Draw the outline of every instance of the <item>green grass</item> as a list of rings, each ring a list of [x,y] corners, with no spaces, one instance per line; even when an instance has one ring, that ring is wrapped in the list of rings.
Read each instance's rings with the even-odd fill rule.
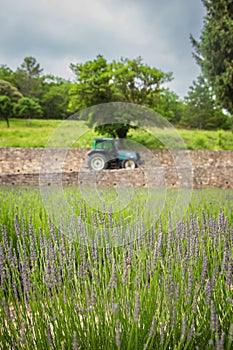
[[[52,136],[53,143],[57,146],[62,147],[91,148],[92,144],[93,138],[99,136],[92,130],[86,129],[84,122],[79,122],[75,121],[69,122],[65,122],[57,120],[33,120],[27,121],[20,119],[12,119],[10,122],[10,128],[6,128],[6,123],[0,119],[0,147],[46,147]],[[206,131],[178,129],[174,130],[158,129],[153,128],[149,133],[141,129],[137,130],[131,130],[129,134],[129,138],[141,144],[146,147],[151,149],[172,147],[173,148],[183,148],[184,146],[181,141],[183,140],[187,149],[200,149],[223,150],[233,150],[233,133],[230,131]],[[55,137],[59,140],[56,144],[54,141]]]
[[[50,136],[54,131],[61,123],[61,121],[53,120],[33,120],[27,121],[20,119],[12,119],[10,122],[10,128],[7,128],[3,120],[0,121],[0,147],[26,147],[24,148],[33,147],[45,147],[46,144]]]
[[[0,301],[0,349],[69,349],[73,350],[104,349],[208,349],[232,349],[233,342],[232,335],[232,270],[233,190],[198,190],[194,191],[183,220],[171,223],[169,218],[178,193],[176,190],[168,190],[165,205],[157,221],[147,231],[144,219],[136,209],[146,207],[147,190],[137,189],[128,206],[120,210],[112,211],[112,205],[116,199],[115,189],[98,189],[99,196],[108,203],[101,209],[86,205],[79,188],[64,188],[64,195],[71,210],[67,219],[65,210],[59,212],[60,221],[56,226],[45,208],[38,188],[21,188],[0,187],[0,194]],[[116,225],[124,225],[125,219],[131,214],[134,219],[126,233],[137,230],[141,234],[128,245],[117,247],[86,246],[84,242],[90,225],[95,229],[101,226],[110,230]],[[56,190],[51,196],[58,195]],[[82,239],[76,239],[83,234]]]

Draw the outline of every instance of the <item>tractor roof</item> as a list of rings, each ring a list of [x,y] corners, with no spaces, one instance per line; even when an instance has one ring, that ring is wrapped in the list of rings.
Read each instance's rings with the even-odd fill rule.
[[[115,139],[111,138],[95,138],[94,140],[97,142],[111,141]]]

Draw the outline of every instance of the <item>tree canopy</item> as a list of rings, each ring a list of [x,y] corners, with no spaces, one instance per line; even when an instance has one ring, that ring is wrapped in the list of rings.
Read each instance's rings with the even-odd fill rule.
[[[186,107],[182,120],[183,124],[192,128],[205,129],[216,129],[220,128],[225,129],[230,129],[230,122],[228,117],[223,113],[221,109],[216,102],[212,89],[208,81],[203,76],[199,76],[193,83],[190,87],[187,96],[185,97]]]
[[[19,68],[18,68],[14,74],[14,81],[17,87],[21,93],[25,96],[35,97],[39,97],[40,93],[41,93],[42,85],[43,78],[41,78],[41,74],[43,70],[44,69],[40,68],[40,64],[38,63],[34,57],[28,56],[30,57],[25,57],[23,62]]]
[[[13,116],[13,112],[14,104],[18,102],[23,96],[18,90],[17,88],[13,86],[10,82],[2,79],[0,79],[0,118],[2,118],[6,121],[7,125],[7,127],[11,127],[10,126],[9,118]],[[8,69],[7,72],[8,74]]]
[[[14,114],[20,117],[30,119],[36,118],[40,118],[42,115],[42,109],[39,103],[31,98],[27,97],[22,97],[14,107]]]
[[[0,95],[9,97],[9,99],[13,102],[17,102],[20,98],[24,97],[23,96],[16,87],[15,87],[9,82],[5,80],[1,79],[0,80]]]
[[[70,90],[71,98],[69,106],[71,112],[103,103],[116,102],[126,102],[153,108],[155,107],[155,100],[160,102],[161,92],[165,89],[161,86],[166,82],[169,82],[172,78],[172,74],[163,72],[155,68],[144,64],[141,57],[131,60],[127,58],[122,58],[118,61],[109,62],[101,55],[92,61],[88,61],[83,64],[72,64],[71,68],[76,75],[76,82]],[[89,125],[94,126],[96,131],[102,134],[108,132],[111,136],[126,137],[127,133],[131,127],[135,128],[135,125],[131,124],[132,117],[125,112],[121,115],[118,114],[118,110],[112,110],[112,117],[116,124],[104,123],[107,117],[103,115],[103,108],[101,113],[93,113],[88,119]],[[99,124],[103,123],[102,125],[96,125],[97,119]]]
[[[154,102],[154,97],[159,95],[163,89],[161,85],[172,80],[172,73],[165,73],[153,67],[146,65],[143,61],[141,57],[131,60],[127,58],[122,58],[118,61],[108,62],[102,55],[98,55],[93,61],[88,61],[84,63],[76,64],[71,64],[71,68],[76,76],[76,81],[71,90],[70,111],[74,112],[84,107],[85,108],[102,103],[111,102],[124,102],[133,103],[146,106],[151,107]]]

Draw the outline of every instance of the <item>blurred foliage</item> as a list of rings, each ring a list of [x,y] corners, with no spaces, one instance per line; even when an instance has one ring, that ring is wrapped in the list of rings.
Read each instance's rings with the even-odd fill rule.
[[[146,64],[141,57],[133,59],[123,58],[109,62],[101,54],[94,59],[81,63],[70,63],[70,68],[74,74],[74,80],[72,81],[51,75],[43,75],[43,69],[33,56],[25,57],[23,63],[14,71],[6,65],[0,65],[0,96],[6,96],[10,98],[10,108],[1,107],[0,115],[9,125],[9,120],[13,117],[20,118],[65,119],[69,118],[86,120],[88,128],[94,128],[99,135],[108,134],[113,137],[126,137],[133,129],[147,125],[155,125],[161,128],[165,127],[165,121],[177,127],[185,128],[214,129],[232,129],[232,118],[223,112],[215,97],[214,90],[206,78],[201,76],[194,82],[185,98],[181,100],[178,95],[166,87],[172,79],[172,72],[163,72],[159,69]],[[122,108],[113,109],[112,104],[122,104]],[[147,111],[145,115],[143,108]]]

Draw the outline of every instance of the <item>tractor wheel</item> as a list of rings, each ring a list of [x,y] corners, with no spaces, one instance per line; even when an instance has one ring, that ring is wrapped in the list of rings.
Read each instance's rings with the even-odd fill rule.
[[[134,160],[132,159],[128,159],[124,161],[123,162],[122,167],[126,169],[134,169],[136,168],[136,164]]]
[[[88,161],[88,165],[91,170],[99,171],[107,168],[108,164],[106,158],[103,154],[95,154],[91,155]]]

